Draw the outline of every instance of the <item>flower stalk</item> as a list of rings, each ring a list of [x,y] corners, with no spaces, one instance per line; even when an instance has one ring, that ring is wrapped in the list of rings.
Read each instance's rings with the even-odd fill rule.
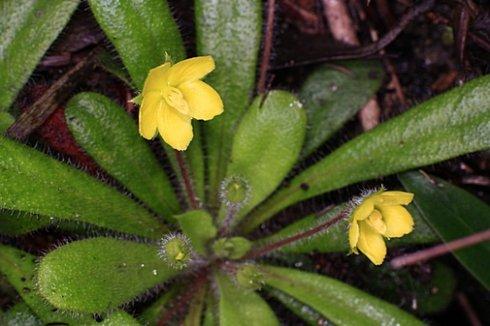
[[[184,158],[182,152],[178,150],[174,150],[176,158],[181,174],[183,182],[183,187],[187,197],[189,205],[191,209],[199,209],[199,202],[195,193],[190,173]]]

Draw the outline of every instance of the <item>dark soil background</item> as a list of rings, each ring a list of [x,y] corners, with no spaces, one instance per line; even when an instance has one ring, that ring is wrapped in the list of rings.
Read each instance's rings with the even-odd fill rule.
[[[399,114],[414,105],[478,76],[490,73],[490,1],[464,0],[438,1],[434,8],[414,18],[398,37],[381,52],[370,56],[365,60],[382,60],[387,76],[377,96],[381,122]],[[276,2],[272,55],[266,82],[266,89],[285,89],[295,92],[310,73],[331,53],[348,47],[333,39],[324,14],[321,0],[281,0]],[[91,15],[86,3],[82,3],[69,24],[48,52],[17,99],[15,106],[22,111],[29,110],[31,105],[51,87],[55,87],[58,79],[95,49],[105,48],[117,62],[117,54]],[[374,270],[366,259],[338,254],[312,254],[287,258],[280,263],[333,276],[392,302],[416,314],[419,310],[411,287],[404,282],[408,279],[386,269]],[[422,316],[431,324],[477,325],[475,318],[483,324],[490,324],[490,296],[450,255],[437,260],[450,266],[458,277],[454,298],[446,309],[434,315]],[[104,174],[97,166],[75,143],[64,122],[64,101],[60,101],[58,109],[36,130],[28,137],[28,142],[59,158],[79,167],[117,187],[118,183]],[[347,1],[361,45],[372,44],[371,34],[376,33],[381,37],[392,30],[407,8],[420,2],[408,0],[391,1],[383,0],[360,1]],[[425,168],[427,172],[450,181],[488,202],[490,198],[489,151],[458,158]],[[97,63],[90,67],[68,91],[72,94],[89,90],[103,93],[114,99],[135,117],[137,110],[128,100],[135,95],[127,83],[111,74],[106,64]],[[259,231],[256,236],[269,233],[305,214],[349,199],[361,189],[377,186],[382,182],[387,186],[400,187],[395,177],[389,177],[384,179],[355,185],[306,202],[294,209],[287,210]],[[191,0],[169,0],[185,40],[189,56],[195,55],[194,13]],[[66,234],[61,234],[53,228],[13,240],[7,240],[33,253],[42,253],[55,244],[66,239]],[[363,132],[362,121],[358,118],[351,121],[330,141],[309,158],[305,165],[309,165],[346,141]],[[434,262],[407,268],[411,278],[429,286]],[[285,325],[303,325],[301,321],[271,298],[272,305]],[[0,295],[0,306],[10,305],[9,295]],[[0,281],[0,293],[13,294],[7,285]],[[165,161],[159,143],[155,142],[153,147],[157,155]],[[388,253],[392,257],[403,253],[406,249],[401,248]],[[327,62],[334,66],[340,64],[337,60]],[[386,283],[395,284],[392,289]],[[135,304],[135,310],[142,308]]]

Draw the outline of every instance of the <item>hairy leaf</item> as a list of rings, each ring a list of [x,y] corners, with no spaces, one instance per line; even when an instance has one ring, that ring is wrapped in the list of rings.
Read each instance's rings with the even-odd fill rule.
[[[264,266],[263,271],[266,284],[282,291],[309,306],[337,325],[424,325],[414,317],[406,312],[387,302],[381,300],[353,287],[334,279],[315,274],[287,268]]]
[[[227,276],[220,274],[216,274],[216,279],[220,295],[219,300],[219,325],[224,326],[239,326],[262,325],[280,325],[273,312],[266,302],[255,292],[238,288]]]
[[[49,226],[51,223],[50,217],[42,216],[19,211],[4,210],[0,210],[0,234],[10,236],[17,236],[29,233],[42,228]]]
[[[141,90],[149,70],[163,63],[166,51],[174,60],[182,60],[185,56],[185,51],[180,33],[168,6],[167,1],[161,0],[134,1],[128,0],[89,0],[90,7],[97,21],[116,48],[133,81],[134,86]]]
[[[71,316],[56,309],[45,301],[36,291],[36,257],[24,251],[8,246],[0,245],[0,273],[6,276],[11,285],[15,288],[24,301],[33,312],[46,324],[50,323],[57,324],[61,324],[65,323],[72,324],[88,323],[92,321],[91,315],[80,315],[76,317]]]
[[[115,190],[101,183],[84,173],[24,145],[0,136],[0,184],[0,207],[53,217],[64,220],[80,221],[100,227],[151,238],[159,238],[165,230],[149,212]]]
[[[41,58],[66,24],[80,1],[76,0],[52,0],[48,1],[28,0],[3,0],[0,4],[0,90],[0,111],[7,109],[12,103],[16,96],[35,68]]]
[[[126,114],[124,110],[105,96],[95,93],[80,93],[71,99],[68,104],[65,113],[69,128],[76,140],[100,166],[119,181],[136,196],[156,212],[171,221],[171,216],[179,210],[179,204],[169,180],[147,144],[140,136],[133,120]]]
[[[296,176],[287,187],[278,192],[255,211],[248,222],[246,231],[250,231],[282,209],[300,201],[358,182],[438,162],[460,155],[484,149],[490,147],[490,99],[487,95],[490,91],[490,74],[471,81],[446,93],[433,98],[411,109],[403,114],[348,142],[322,160]]]
[[[383,79],[383,69],[378,61],[348,61],[339,66],[325,65],[318,68],[309,76],[301,88],[299,97],[304,106],[308,116],[308,126],[303,154],[308,155],[327,140],[360,110],[375,93],[380,86]]]
[[[407,190],[414,193],[414,202],[424,218],[441,238],[445,242],[468,236],[472,234],[490,229],[490,206],[464,190],[437,178],[428,177],[418,172],[408,172],[398,177]],[[486,288],[490,290],[490,260],[481,258],[490,256],[490,243],[486,242],[453,252],[455,256]]]
[[[218,207],[217,196],[219,185],[225,175],[235,128],[243,112],[248,106],[254,85],[256,67],[262,28],[262,1],[256,0],[243,1],[239,0],[195,0],[196,37],[198,54],[203,55],[212,55],[216,62],[216,70],[206,79],[220,94],[224,103],[224,113],[205,124],[205,142],[207,146],[208,154],[207,166],[209,173],[209,205],[214,208]]]
[[[299,156],[303,142],[306,129],[306,116],[300,102],[290,93],[283,91],[271,91],[265,98],[261,96],[257,97],[243,117],[234,136],[230,163],[227,170],[227,178],[238,178],[243,180],[249,189],[249,197],[240,209],[235,221],[238,220],[273,192],[291,169]],[[223,218],[225,214],[224,208],[221,213]]]
[[[117,239],[100,237],[75,242],[62,246],[43,257],[39,266],[38,281],[39,291],[50,303],[59,308],[77,312],[87,312],[92,313],[108,311],[130,301],[156,285],[164,282],[175,275],[175,271],[168,267],[158,255],[156,246]]]
[[[203,210],[196,210],[192,211],[189,211],[181,215],[176,216],[178,222],[184,234],[188,236],[191,242],[193,248],[198,254],[205,255],[207,251],[206,248],[207,243],[216,236],[217,230],[213,223],[213,218],[209,213]]]

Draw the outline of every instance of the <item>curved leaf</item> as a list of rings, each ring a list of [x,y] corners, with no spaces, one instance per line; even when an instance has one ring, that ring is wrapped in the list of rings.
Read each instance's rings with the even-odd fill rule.
[[[0,210],[0,234],[10,236],[17,236],[29,233],[39,229],[44,228],[50,225],[52,221],[47,217],[28,213],[19,211],[5,210]]]
[[[283,292],[274,288],[266,287],[266,291],[273,297],[277,300],[296,315],[302,319],[309,325],[313,326],[324,325],[328,325],[327,321],[316,311],[310,307],[297,300]]]
[[[460,155],[484,149],[490,147],[490,97],[486,96],[490,91],[490,74],[471,81],[446,93],[433,98],[388,121],[348,142],[319,162],[296,176],[286,188],[278,192],[253,213],[247,226],[247,232],[256,227],[279,211],[295,203],[354,183],[442,161]]]
[[[175,60],[179,61],[185,58],[185,51],[180,33],[166,1],[160,0],[133,1],[129,0],[89,0],[90,7],[97,21],[116,48],[136,87],[141,90],[149,70],[163,63],[166,51]]]
[[[326,230],[308,238],[300,241],[294,242],[287,246],[281,248],[280,251],[284,253],[303,253],[320,252],[324,253],[331,252],[347,252],[350,250],[347,232],[349,223],[347,219],[343,219]],[[348,209],[348,204],[344,204],[331,209],[322,215],[318,216],[314,214],[301,219],[289,225],[268,237],[259,240],[254,243],[255,246],[262,246],[266,244],[275,242],[313,228],[318,225],[337,216],[344,210]],[[414,204],[407,207],[411,214],[415,223],[414,230],[408,235],[398,239],[391,239],[386,243],[390,246],[397,246],[411,244],[422,244],[435,242],[437,237],[421,216]]]
[[[305,108],[308,118],[308,126],[305,143],[303,150],[303,155],[308,155],[329,138],[360,110],[367,101],[374,96],[380,86],[384,76],[383,69],[379,62],[363,60],[364,61],[350,61],[343,63],[339,66],[325,65],[318,68],[309,76],[301,88],[299,97]]]
[[[249,197],[241,208],[236,218],[236,222],[275,190],[294,165],[300,153],[306,129],[306,116],[301,104],[294,95],[284,91],[271,91],[265,98],[261,96],[256,98],[241,120],[234,136],[230,163],[227,170],[227,178],[238,177],[247,184],[250,193]],[[223,218],[226,210],[222,208],[221,217]]]
[[[216,279],[220,295],[219,300],[219,325],[224,326],[239,326],[262,325],[269,325],[267,326],[280,325],[273,312],[266,302],[255,292],[238,288],[227,276],[220,274],[216,274]]]
[[[82,172],[49,157],[33,149],[4,137],[0,135],[0,184],[0,207],[73,221],[80,221],[121,232],[129,233],[145,237],[158,238],[165,232],[165,228],[151,215],[143,208],[111,188]]]
[[[169,268],[158,255],[156,246],[109,238],[100,237],[69,243],[49,253],[43,257],[39,266],[38,279],[38,287],[41,294],[52,304],[58,308],[72,311],[94,313],[107,311],[132,300],[149,289],[164,282],[175,275],[175,271]]]
[[[207,167],[209,172],[209,205],[214,208],[218,208],[218,200],[217,196],[219,185],[225,175],[235,127],[243,112],[248,106],[254,85],[257,60],[260,44],[262,25],[262,1],[256,0],[195,0],[195,14],[197,50],[200,55],[212,55],[216,63],[216,70],[206,79],[220,94],[224,103],[224,113],[205,124],[205,143],[207,147],[208,155]]]
[[[468,236],[472,234],[490,229],[490,206],[464,190],[437,178],[428,177],[418,172],[408,172],[398,177],[407,190],[414,193],[414,202],[424,218],[441,238],[445,242]],[[490,290],[490,260],[481,258],[490,256],[490,243],[486,242],[452,252],[455,256],[486,288]]]
[[[101,167],[124,185],[131,192],[156,212],[171,221],[171,216],[179,210],[179,204],[169,180],[147,144],[140,136],[133,120],[126,114],[124,110],[105,96],[95,93],[81,93],[72,98],[68,103],[65,113],[68,125],[76,140]]]
[[[141,325],[140,323],[129,314],[126,312],[121,310],[113,313],[112,313],[101,322],[94,323],[94,326],[96,325],[107,326],[122,326],[120,325],[129,326],[137,326]]]
[[[66,24],[80,1],[76,0],[54,0],[48,1],[26,0],[1,0],[0,29],[0,111],[7,109],[12,103],[18,93],[33,71],[41,58]]]
[[[264,279],[267,285],[278,289],[306,304],[321,314],[330,321],[338,325],[423,325],[423,323],[411,315],[395,306],[339,281],[331,278],[315,274],[287,268],[265,266],[262,268],[264,275]]]
[[[67,314],[56,309],[45,301],[36,291],[36,257],[24,251],[8,246],[0,245],[0,273],[5,275],[10,284],[15,288],[25,303],[29,306],[30,310],[36,314],[45,324],[73,324],[88,323],[93,321],[90,315],[85,316],[81,315],[74,317]]]

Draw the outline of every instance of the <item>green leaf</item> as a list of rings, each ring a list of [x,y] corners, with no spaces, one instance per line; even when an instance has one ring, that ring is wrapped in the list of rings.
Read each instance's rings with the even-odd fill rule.
[[[286,176],[296,162],[301,150],[306,130],[306,116],[301,104],[292,94],[284,91],[272,91],[266,97],[260,96],[256,98],[241,120],[238,128],[235,132],[230,163],[227,170],[227,178],[238,178],[247,184],[250,193],[235,219],[237,221],[259,203],[272,193]],[[222,208],[221,217],[223,218],[226,210]]]
[[[290,310],[296,315],[303,319],[307,324],[312,326],[323,325],[328,325],[322,315],[310,307],[297,300],[283,292],[274,288],[266,287],[266,291],[273,297]]]
[[[282,291],[309,306],[321,314],[330,321],[337,325],[422,325],[424,324],[406,312],[387,302],[381,300],[346,284],[334,279],[319,275],[286,268],[267,266],[263,266],[263,271],[266,284]]]
[[[238,288],[227,276],[216,273],[216,279],[220,295],[219,300],[219,325],[224,326],[239,326],[262,325],[272,326],[280,324],[271,309],[268,305],[259,295],[252,291],[248,291]]]
[[[120,62],[119,62],[118,58],[114,58],[112,54],[105,50],[101,50],[97,55],[97,62],[100,67],[111,74],[119,79],[123,82],[128,86],[131,87],[131,81],[129,76],[127,72]],[[133,103],[140,105],[141,103],[136,102],[133,98]]]
[[[0,134],[3,134],[10,126],[15,120],[9,113],[0,111]]]
[[[464,190],[437,178],[428,177],[418,172],[408,172],[398,177],[407,190],[414,193],[414,202],[427,222],[431,225],[444,242],[448,242],[457,239],[482,231],[490,229],[490,206]],[[481,258],[490,256],[490,243],[486,242],[453,252],[455,256],[464,267],[489,290],[490,288],[490,260]]]
[[[1,4],[0,27],[0,75],[0,111],[7,109],[13,102],[17,94],[32,73],[41,58],[66,24],[80,0],[54,0],[48,1],[26,0],[3,0]]]
[[[490,97],[485,95],[490,92],[490,74],[471,81],[462,86],[431,99],[411,109],[403,114],[348,142],[322,160],[293,178],[288,186],[275,194],[251,215],[246,231],[250,231],[284,208],[303,200],[358,182],[411,169],[417,167],[431,164],[464,154],[484,149],[490,147]]]
[[[216,70],[206,79],[220,94],[224,103],[224,113],[205,124],[205,142],[207,146],[208,154],[207,167],[209,171],[209,199],[210,207],[218,208],[218,200],[217,196],[220,183],[225,175],[232,141],[236,126],[243,112],[248,106],[253,89],[262,28],[262,1],[258,0],[195,0],[196,39],[197,50],[200,55],[212,55],[216,63]]]
[[[245,255],[251,248],[252,244],[248,239],[241,237],[233,237],[229,238],[221,238],[215,241],[212,246],[214,254],[218,257],[223,258],[235,259],[239,259]]]
[[[116,48],[132,79],[134,85],[141,90],[149,70],[165,62],[165,52],[171,55],[172,59],[178,61],[185,58],[185,51],[180,33],[166,1],[160,0],[133,1],[128,0],[89,0],[90,7],[97,21]]]
[[[6,326],[41,326],[43,325],[42,321],[38,319],[38,318],[32,311],[26,303],[21,302],[16,304],[8,310],[4,315],[0,309],[0,324]]]
[[[206,287],[200,287],[197,293],[195,293],[192,300],[189,305],[187,313],[183,322],[183,326],[201,326],[201,321],[203,314],[205,299],[206,291]]]
[[[80,221],[121,232],[129,233],[145,237],[160,238],[166,229],[146,210],[118,192],[84,173],[24,145],[0,136],[0,185],[0,207],[53,217],[61,220]]]
[[[51,220],[47,217],[28,213],[19,211],[3,210],[0,209],[0,234],[10,236],[17,236],[29,233],[34,231],[48,226],[51,224]]]
[[[29,307],[44,323],[63,324],[63,323],[74,324],[87,323],[92,321],[91,316],[78,315],[80,317],[72,317],[64,312],[58,311],[44,300],[36,291],[36,257],[21,250],[8,246],[0,245],[0,273],[4,275]]]
[[[339,66],[325,65],[318,68],[309,76],[301,88],[299,97],[305,108],[308,116],[308,126],[303,154],[308,155],[327,140],[361,109],[368,100],[373,97],[380,86],[384,76],[383,69],[378,61],[348,61]]]
[[[350,250],[347,232],[349,223],[348,219],[344,219],[330,227],[327,231],[322,232],[303,240],[291,243],[291,244],[280,249],[281,253],[303,253],[320,252],[324,253],[333,252],[347,252]],[[260,247],[311,229],[337,216],[344,210],[348,209],[348,203],[334,207],[320,216],[313,214],[299,220],[287,226],[276,233],[255,242],[254,245]],[[412,244],[424,244],[437,241],[437,237],[421,216],[414,204],[407,207],[411,214],[415,223],[413,232],[399,239],[392,239],[387,242],[389,247]]]
[[[159,320],[164,314],[166,310],[168,305],[176,298],[179,292],[179,287],[177,283],[161,294],[159,298],[143,311],[139,318],[144,325],[157,325]]]
[[[176,216],[178,222],[183,233],[188,236],[195,251],[201,255],[205,255],[207,252],[206,246],[210,240],[214,238],[217,234],[217,230],[213,223],[213,218],[209,213],[203,210],[196,210],[192,211],[189,211],[183,214]]]
[[[112,313],[101,322],[94,322],[94,326],[96,325],[107,326],[122,326],[120,325],[129,326],[137,326],[141,325],[140,323],[129,314],[126,312],[121,310],[113,313]]]
[[[65,113],[68,125],[78,144],[106,171],[120,182],[138,198],[159,214],[172,221],[171,216],[179,210],[179,204],[170,182],[159,163],[154,156],[146,142],[139,136],[137,128],[134,122],[121,107],[106,97],[96,93],[80,93],[69,101]]]
[[[175,271],[168,267],[158,255],[158,250],[157,246],[127,241],[100,237],[69,243],[49,253],[43,257],[39,266],[38,279],[38,287],[40,292],[50,303],[59,308],[71,311],[97,313],[108,311],[132,300],[158,284],[162,283],[175,275]]]
[[[202,326],[213,326],[218,325],[217,314],[216,312],[217,308],[216,298],[215,297],[212,290],[208,289],[205,300],[206,300],[205,305],[205,309],[202,324]]]

